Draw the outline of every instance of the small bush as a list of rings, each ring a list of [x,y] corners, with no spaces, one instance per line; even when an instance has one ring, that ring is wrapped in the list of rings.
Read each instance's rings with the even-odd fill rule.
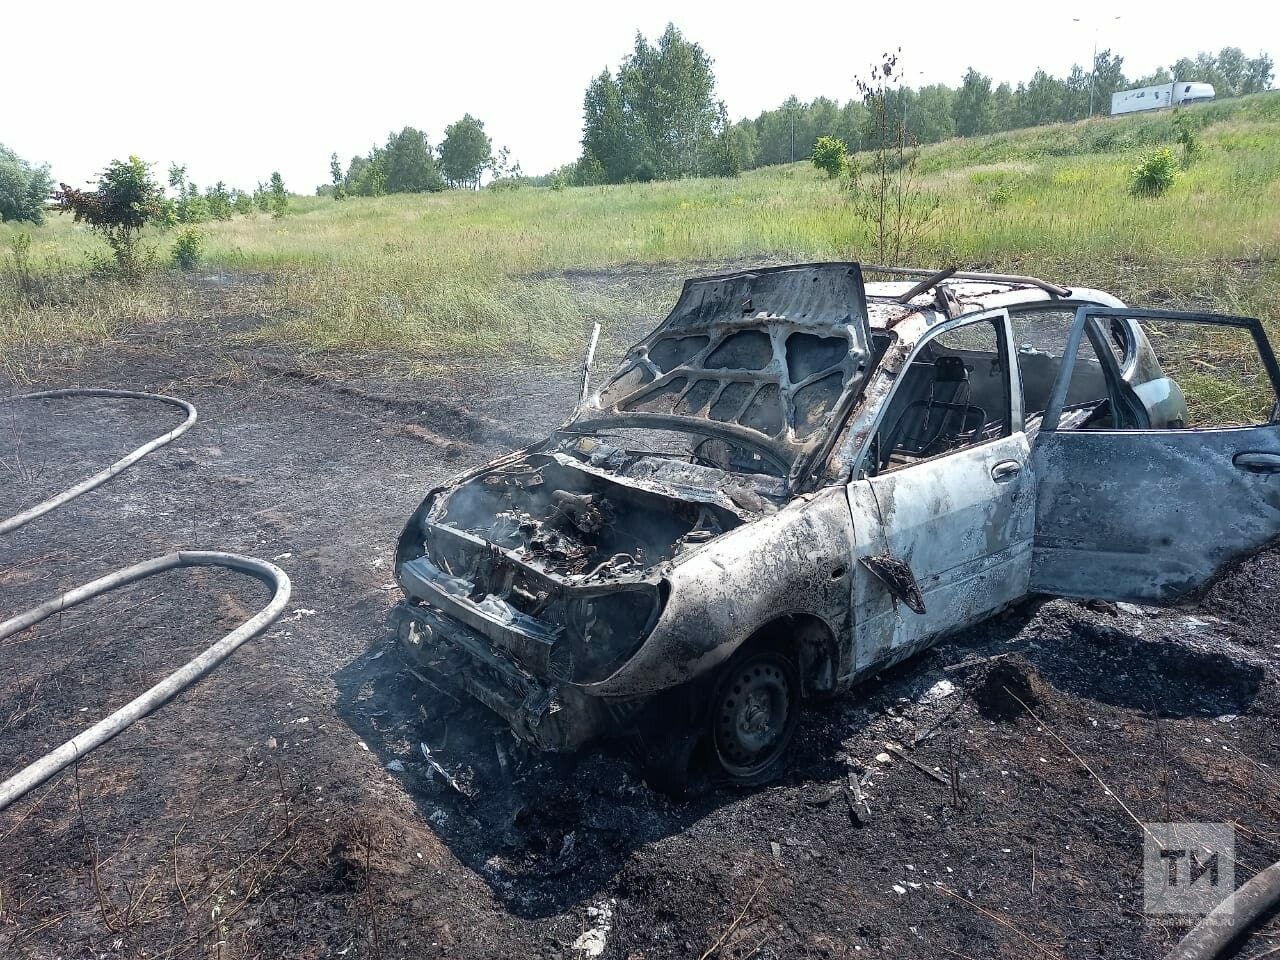
[[[176,267],[183,270],[191,270],[197,267],[203,256],[203,250],[204,238],[199,229],[193,226],[188,226],[178,234],[171,252],[171,263]]]
[[[1171,147],[1165,146],[1150,151],[1142,156],[1141,160],[1130,172],[1130,192],[1136,196],[1159,196],[1166,192],[1176,181],[1179,171],[1179,165]]]
[[[131,155],[127,161],[113,161],[100,176],[97,191],[78,190],[63,184],[55,195],[59,211],[72,213],[76,222],[83,222],[102,235],[112,250],[119,273],[127,280],[136,282],[151,256],[140,248],[139,242],[143,228],[162,214],[163,190],[150,174],[150,165]]]
[[[1198,131],[1198,124],[1185,112],[1180,111],[1175,114],[1173,121],[1176,140],[1181,146],[1183,150],[1181,161],[1183,169],[1189,168],[1203,155],[1204,147]]]
[[[1014,196],[1012,188],[1008,183],[1001,183],[998,187],[987,196],[987,201],[991,207],[1001,207],[1012,201]]]
[[[845,172],[848,162],[848,148],[846,143],[838,138],[824,136],[817,140],[810,158],[815,167],[826,172],[829,178],[837,178]]]

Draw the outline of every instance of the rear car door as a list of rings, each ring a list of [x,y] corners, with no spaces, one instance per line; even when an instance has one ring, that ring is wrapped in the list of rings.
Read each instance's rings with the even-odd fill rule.
[[[924,337],[904,367],[882,409],[848,492],[856,532],[853,598],[857,670],[898,660],[925,646],[934,635],[975,621],[1026,594],[1031,546],[1034,496],[1029,467],[1029,448],[1023,425],[1021,391],[1013,355],[1008,315],[1003,309],[975,319],[946,323]]]
[[[1280,370],[1260,322],[1250,318],[1084,306],[1077,312],[1059,374],[1031,451],[1037,498],[1030,589],[1065,596],[1137,601],[1170,601],[1205,585],[1227,564],[1280,537],[1280,426],[1277,422]],[[1105,327],[1114,316],[1137,320],[1155,349],[1163,375],[1135,388],[1123,382],[1111,352],[1103,348]],[[1086,403],[1067,403],[1073,367],[1084,339],[1092,342],[1105,370],[1107,395]],[[1163,395],[1185,394],[1188,411],[1185,425],[1153,430],[1151,411],[1158,408]]]

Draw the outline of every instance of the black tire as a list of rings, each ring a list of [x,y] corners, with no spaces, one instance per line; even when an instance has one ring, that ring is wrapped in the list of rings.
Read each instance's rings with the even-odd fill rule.
[[[777,778],[786,769],[791,743],[800,717],[801,693],[799,673],[792,659],[776,648],[740,650],[722,669],[711,702],[707,722],[710,759],[719,776],[739,786],[758,786]]]

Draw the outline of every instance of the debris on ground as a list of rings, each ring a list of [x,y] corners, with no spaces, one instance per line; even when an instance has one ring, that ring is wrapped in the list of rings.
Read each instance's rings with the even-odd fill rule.
[[[616,900],[608,900],[587,908],[587,920],[595,925],[585,931],[574,941],[573,948],[587,957],[597,957],[603,954],[607,944],[607,937],[611,929]]]
[[[996,721],[1010,721],[1043,703],[1039,691],[1044,686],[1034,666],[1019,654],[1001,654],[979,664],[967,679],[972,684],[971,693],[983,716]]]

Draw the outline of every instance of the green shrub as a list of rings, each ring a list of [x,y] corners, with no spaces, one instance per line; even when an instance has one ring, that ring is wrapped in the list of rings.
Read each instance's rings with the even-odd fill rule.
[[[138,245],[143,228],[162,214],[163,190],[150,174],[150,165],[131,155],[127,161],[114,161],[101,173],[96,192],[80,190],[62,184],[55,197],[60,212],[72,212],[75,222],[85,222],[105,239],[113,252],[119,273],[128,280],[137,280],[149,255],[144,257]]]
[[[987,197],[987,202],[993,207],[1001,207],[1012,201],[1014,196],[1012,188],[1008,183],[1000,183]]]
[[[192,270],[197,266],[202,258],[204,238],[199,229],[194,226],[186,226],[177,236],[171,252],[171,263],[176,267],[183,270]]]
[[[1171,147],[1165,146],[1150,151],[1143,155],[1138,164],[1131,170],[1129,180],[1131,193],[1137,196],[1159,196],[1168,190],[1176,181],[1179,171],[1178,162]]]
[[[1186,112],[1179,111],[1174,116],[1173,123],[1177,142],[1182,146],[1183,152],[1181,164],[1184,169],[1188,168],[1203,155],[1204,149],[1198,130],[1198,125]]]
[[[839,138],[824,136],[817,140],[811,155],[810,159],[815,167],[827,173],[829,178],[837,178],[846,171],[848,163],[848,148],[846,143]]]

